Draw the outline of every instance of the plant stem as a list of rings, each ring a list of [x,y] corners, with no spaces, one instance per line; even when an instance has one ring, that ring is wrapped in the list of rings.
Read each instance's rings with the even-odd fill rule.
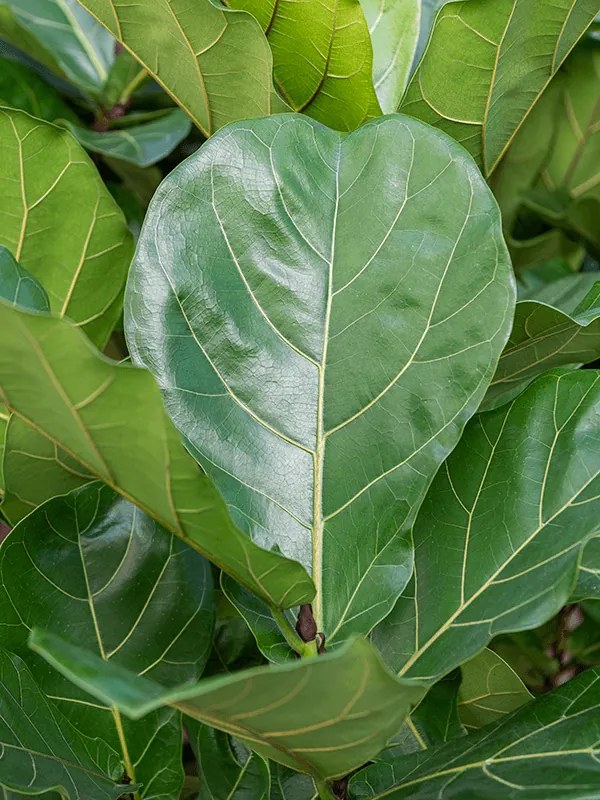
[[[291,648],[302,657],[317,655],[317,642],[304,642],[291,625],[284,612],[277,608],[271,606],[271,612],[282,634]]]
[[[133,94],[145,80],[148,76],[148,74],[142,67],[130,82],[124,89],[119,98],[118,103],[120,105],[126,105]]]
[[[317,779],[315,778],[315,785],[317,789],[320,800],[336,800],[333,792],[325,780]]]

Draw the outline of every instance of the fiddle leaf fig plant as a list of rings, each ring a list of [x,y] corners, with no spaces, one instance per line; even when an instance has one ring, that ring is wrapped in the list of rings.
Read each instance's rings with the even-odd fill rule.
[[[592,800],[600,795],[600,267],[597,256],[599,0],[139,0],[0,0],[0,798],[56,800],[467,800]]]

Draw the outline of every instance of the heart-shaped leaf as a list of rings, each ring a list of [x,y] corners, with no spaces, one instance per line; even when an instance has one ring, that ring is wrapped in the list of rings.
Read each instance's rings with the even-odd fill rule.
[[[300,116],[285,115],[228,127],[166,178],[150,206],[129,280],[125,324],[130,353],[157,375],[169,413],[203,468],[215,479],[239,525],[259,543],[277,548],[311,568],[317,591],[314,616],[330,642],[366,632],[388,613],[411,574],[411,547],[406,535],[431,479],[480,402],[507,336],[513,311],[514,288],[496,204],[471,159],[454,142],[418,121],[398,116],[377,119],[345,137]]]
[[[70,644],[52,634],[34,630],[29,644],[68,678],[104,701],[110,702],[135,719],[162,705],[169,705],[200,721],[236,736],[261,755],[319,779],[345,775],[379,752],[407,714],[410,704],[419,699],[424,690],[418,683],[397,679],[386,670],[374,648],[366,640],[356,639],[331,654],[298,660],[294,663],[243,671],[170,690]]]
[[[551,617],[567,602],[573,586],[583,545],[597,529],[600,506],[600,462],[598,408],[600,401],[600,373],[591,371],[553,372],[537,380],[511,404],[478,417],[470,423],[460,443],[434,481],[414,527],[415,573],[413,582],[392,613],[376,630],[376,638],[388,662],[404,674],[434,681],[482,649],[494,634],[537,627]]]
[[[474,798],[481,800],[520,797],[527,800],[589,800],[596,796],[600,779],[600,666],[589,670],[555,691],[518,710],[499,724],[425,752],[398,758],[368,767],[351,779],[350,796],[351,800],[375,800],[380,797],[389,800],[442,800]]]
[[[81,464],[89,472],[141,507],[162,525],[208,557],[270,605],[286,607],[309,602],[314,594],[314,586],[303,568],[278,554],[260,549],[234,526],[223,502],[211,481],[202,474],[183,446],[164,410],[158,387],[149,372],[108,361],[95,350],[80,330],[66,320],[17,310],[0,301],[0,328],[2,335],[0,354],[0,390],[11,409]]]

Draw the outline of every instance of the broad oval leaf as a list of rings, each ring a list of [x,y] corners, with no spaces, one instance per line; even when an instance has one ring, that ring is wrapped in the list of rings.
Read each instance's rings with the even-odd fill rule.
[[[139,506],[166,528],[179,536],[271,605],[288,607],[311,601],[315,588],[303,567],[275,553],[261,550],[233,525],[223,501],[209,479],[201,474],[166,415],[157,385],[148,372],[126,365],[120,365],[103,358],[73,324],[63,319],[17,310],[0,301],[0,327],[3,339],[0,351],[0,390],[12,410],[83,465],[85,469]]]
[[[376,632],[376,640],[389,663],[401,673],[433,681],[478,652],[497,633],[535,628],[551,617],[567,602],[573,585],[582,547],[597,529],[600,504],[600,464],[599,435],[600,373],[593,371],[553,372],[539,379],[511,404],[473,419],[460,443],[434,481],[414,527],[415,569],[413,584]]]
[[[274,99],[271,52],[257,20],[248,13],[232,11],[209,0],[198,0],[192,5],[186,0],[171,0],[164,2],[141,0],[134,6],[127,0],[80,0],[80,4],[93,14],[141,63],[148,72],[183,109],[207,137],[224,125],[235,120],[264,116],[270,113]],[[164,57],[174,53],[177,57]]]
[[[111,702],[131,717],[139,717],[160,706],[169,705],[196,719],[237,737],[259,754],[317,778],[341,777],[364,763],[379,752],[407,714],[410,705],[422,695],[424,689],[418,683],[396,679],[383,665],[375,649],[366,640],[356,639],[334,653],[300,660],[289,664],[243,671],[170,690],[106,661],[51,634],[34,629],[29,644],[64,675],[102,700]]]
[[[25,660],[41,690],[51,698],[84,736],[101,739],[121,754],[123,766],[132,781],[151,788],[151,796],[177,798],[183,782],[181,759],[181,719],[171,710],[156,712],[135,723],[121,717],[119,713],[97,703],[28,650],[27,643],[30,628],[38,626],[67,637],[103,657],[170,685],[200,678],[210,650],[213,624],[212,578],[210,565],[198,554],[163,529],[144,513],[106,487],[95,484],[50,501],[13,529],[0,550],[0,636],[4,646]]]
[[[415,73],[400,107],[402,111],[439,127],[461,142],[476,158],[487,176],[492,173],[536,101],[598,12],[597,0],[467,0],[444,5],[437,17],[426,52]]]
[[[350,800],[375,800],[379,798],[390,800],[466,800],[471,797],[480,800],[493,800],[521,797],[525,800],[591,800],[596,797],[600,780],[600,666],[589,670],[559,689],[510,715],[505,721],[423,753],[392,759],[388,763],[371,765],[352,778],[350,786]]]
[[[369,631],[391,608],[410,575],[411,555],[406,533],[433,476],[480,402],[507,336],[513,311],[514,285],[495,202],[472,161],[457,144],[418,121],[398,116],[379,118],[345,137],[302,117],[289,115],[238,124],[215,136],[165,180],[151,204],[128,283],[126,331],[131,357],[157,375],[169,413],[191,450],[222,491],[238,524],[262,545],[273,546],[311,568],[317,591],[314,608],[318,625],[330,641]]]
[[[19,111],[0,109],[0,243],[12,252],[18,262],[43,284],[54,312],[72,318],[99,347],[106,341],[119,316],[123,288],[133,249],[133,242],[124,217],[86,153],[68,132]]]

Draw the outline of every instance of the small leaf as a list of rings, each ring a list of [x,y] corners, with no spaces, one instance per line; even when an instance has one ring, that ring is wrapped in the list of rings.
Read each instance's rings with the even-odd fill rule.
[[[8,406],[27,422],[78,461],[85,469],[137,504],[170,531],[178,535],[272,605],[289,607],[312,600],[315,588],[303,568],[278,554],[262,550],[235,528],[218,493],[209,479],[200,473],[165,413],[156,383],[148,372],[126,365],[119,365],[102,357],[74,325],[65,320],[19,311],[0,302],[0,327],[3,339],[0,351],[0,387]]]
[[[588,800],[596,796],[600,778],[600,763],[598,745],[600,737],[600,668],[592,668],[560,688],[511,714],[505,721],[428,751],[394,759],[368,767],[352,778],[350,786],[350,799],[423,800],[454,798],[485,800],[522,797],[527,800]]]
[[[474,418],[459,444],[436,477],[413,529],[416,556],[414,582],[374,634],[387,662],[404,674],[432,682],[480,651],[495,634],[537,627],[555,614],[567,602],[574,583],[581,550],[598,526],[600,503],[600,456],[597,408],[600,401],[600,372],[586,371],[549,373],[535,382],[511,404]]]
[[[478,655],[461,666],[462,678],[458,698],[458,712],[462,723],[470,730],[480,728],[490,723],[498,721],[503,717],[531,700],[532,696],[519,677],[505,661],[494,651],[486,648]]]
[[[196,719],[240,738],[259,754],[302,772],[325,778],[342,776],[367,761],[381,749],[423,691],[418,683],[396,680],[384,667],[373,647],[366,640],[356,639],[334,653],[300,660],[292,664],[258,668],[170,690],[101,659],[50,634],[35,630],[29,644],[68,678],[105,701],[113,703],[125,713],[137,718],[160,706],[167,704]]]
[[[599,279],[600,275],[596,272],[579,272],[574,274],[568,262],[560,259],[541,265],[537,268],[525,271],[519,278],[519,300],[532,300],[552,306],[568,314],[572,314]]]

